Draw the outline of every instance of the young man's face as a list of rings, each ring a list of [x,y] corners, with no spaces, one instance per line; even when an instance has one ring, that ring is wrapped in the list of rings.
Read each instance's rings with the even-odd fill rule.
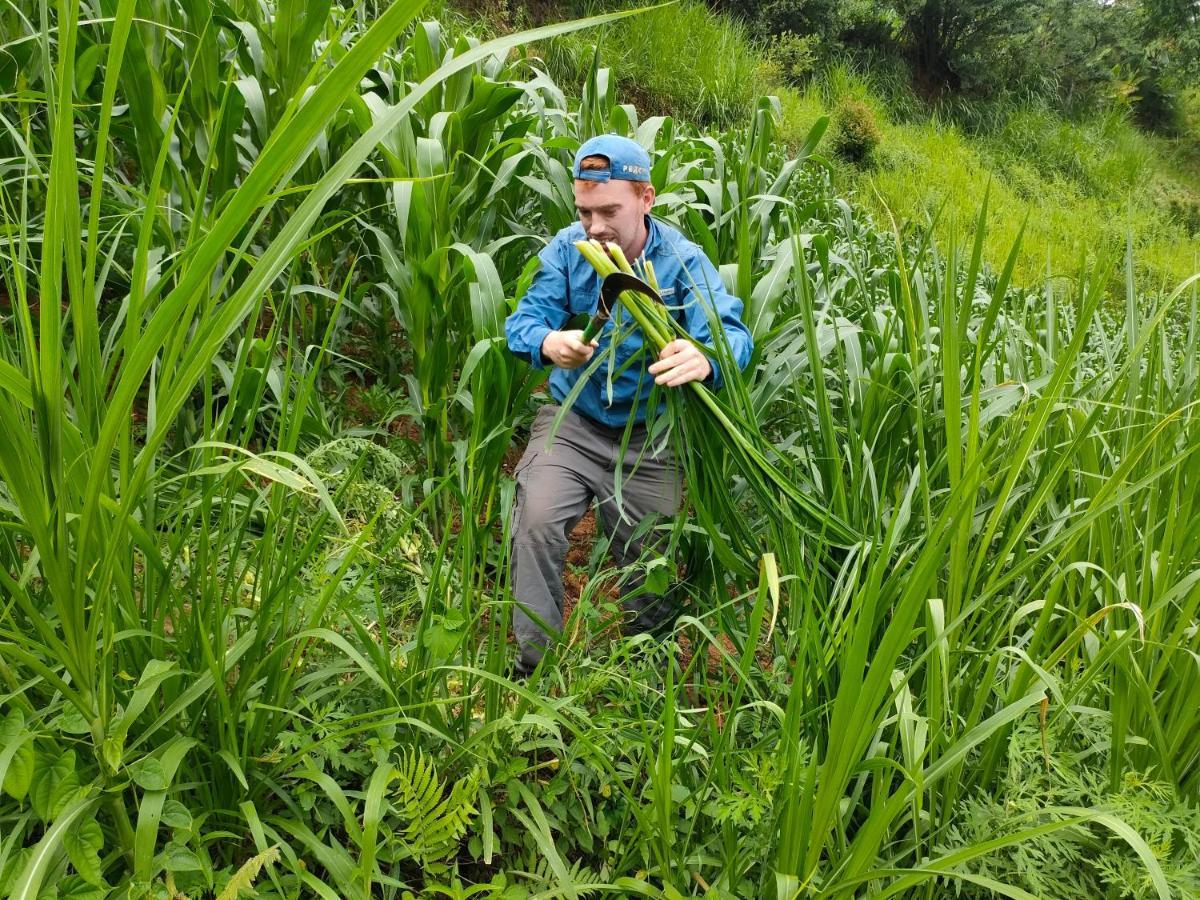
[[[605,182],[578,180],[574,182],[575,205],[588,237],[604,242],[618,243],[631,262],[643,250],[646,234],[644,216],[651,210],[654,200],[654,187],[647,184],[640,196],[634,182],[618,179]]]

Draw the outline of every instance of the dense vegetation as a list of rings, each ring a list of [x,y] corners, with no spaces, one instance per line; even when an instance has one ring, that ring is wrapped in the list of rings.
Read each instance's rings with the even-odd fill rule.
[[[1065,110],[1084,110],[1124,97],[1130,102],[1140,123],[1154,130],[1178,133],[1185,128],[1180,92],[1200,70],[1200,6],[1192,0],[1118,0],[1108,3],[1079,0],[861,0],[848,4],[825,0],[716,0],[799,65],[846,51],[892,57],[905,63],[921,88],[930,94],[966,96],[977,102],[1007,97],[1040,97]]]
[[[614,34],[610,18],[476,40],[420,18],[422,4],[114,2],[93,7],[20,3],[0,8],[0,585],[0,897],[271,897],[910,896],[1180,897],[1200,892],[1200,461],[1195,404],[1200,350],[1197,280],[1143,284],[1131,240],[1116,267],[1107,255],[1031,286],[1017,279],[1018,243],[986,265],[990,195],[978,194],[976,227],[883,228],[840,195],[820,153],[853,137],[820,115],[789,141],[780,140],[782,102],[764,97],[725,130],[641,113],[594,63],[577,86],[548,75],[551,36],[583,27]],[[575,600],[559,655],[528,682],[509,681],[507,531],[513,484],[506,468],[545,389],[542,378],[504,352],[500,322],[528,282],[540,242],[574,217],[568,164],[581,139],[607,129],[634,136],[652,151],[660,214],[699,241],[746,304],[757,347],[749,369],[718,394],[726,436],[679,398],[666,422],[688,471],[688,510],[671,529],[669,556],[640,564],[683,581],[684,615],[667,640],[613,638],[613,583],[602,540],[572,556]],[[771,452],[780,491],[749,475],[731,430]]]
[[[600,42],[602,64],[610,66],[623,96],[636,102],[643,114],[668,114],[717,127],[742,122],[759,94],[773,94],[782,102],[781,138],[799,147],[817,117],[828,116],[875,139],[846,146],[837,140],[839,126],[820,151],[831,167],[836,190],[886,223],[890,214],[905,233],[927,231],[931,223],[940,240],[974,219],[984,189],[991,189],[992,209],[983,255],[995,268],[1000,266],[1023,226],[1027,236],[1014,275],[1017,284],[1039,284],[1045,276],[1048,258],[1053,271],[1075,270],[1081,258],[1102,262],[1119,274],[1127,237],[1133,231],[1138,275],[1161,288],[1176,284],[1196,270],[1200,258],[1200,82],[1186,52],[1166,51],[1151,24],[1171,22],[1172,40],[1185,46],[1191,33],[1176,20],[1151,17],[1139,4],[1096,4],[1093,0],[1013,4],[1004,20],[1014,35],[1005,41],[988,37],[978,48],[972,70],[981,76],[952,87],[923,75],[916,67],[896,6],[876,0],[855,3],[773,2],[725,4],[738,18],[715,16],[699,0],[651,11],[609,30]],[[479,0],[466,6],[484,14],[486,27],[516,27],[541,17],[557,18],[625,5],[622,0]],[[550,71],[568,89],[581,82],[596,46],[589,33],[563,37],[542,49]],[[1142,55],[1155,62],[1160,92],[1146,97]],[[1088,70],[1069,79],[1055,68],[1073,59]],[[1161,128],[1146,124],[1152,102],[1162,107]],[[688,66],[657,66],[657,59],[688,60]],[[1111,286],[1115,296],[1124,289],[1118,276]]]

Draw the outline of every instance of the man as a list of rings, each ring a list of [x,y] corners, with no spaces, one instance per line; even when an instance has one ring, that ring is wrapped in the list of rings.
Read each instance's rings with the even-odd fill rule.
[[[554,366],[549,383],[552,396],[560,403],[586,378],[551,444],[546,439],[560,406],[543,406],[536,415],[528,445],[516,469],[517,492],[512,524],[512,586],[517,605],[513,626],[519,646],[518,674],[528,673],[537,664],[550,637],[539,621],[555,631],[562,628],[562,573],[570,532],[595,498],[617,564],[625,566],[639,559],[653,530],[647,523],[677,513],[681,499],[681,477],[665,441],[649,442],[645,423],[648,399],[655,384],[672,389],[696,380],[720,387],[722,377],[715,362],[688,340],[672,340],[655,361],[643,352],[642,332],[623,324],[612,365],[602,365],[589,375],[587,363],[610,346],[616,327],[611,319],[593,341],[585,344],[581,330],[562,330],[572,316],[597,312],[600,277],[572,244],[585,237],[618,244],[631,262],[641,257],[652,263],[664,302],[698,344],[714,347],[706,305],[721,322],[733,357],[742,369],[751,355],[752,339],[741,319],[742,303],[725,290],[716,269],[700,249],[677,230],[649,217],[655,198],[649,155],[636,141],[607,134],[586,141],[574,157],[574,197],[580,221],[559,231],[540,254],[541,268],[505,325],[509,350],[538,368]],[[634,616],[626,631],[654,631],[669,615],[666,602],[644,595],[644,577],[635,574],[623,584],[622,606]],[[615,489],[618,466],[622,476],[620,493]],[[628,444],[622,452],[623,437],[630,423]]]

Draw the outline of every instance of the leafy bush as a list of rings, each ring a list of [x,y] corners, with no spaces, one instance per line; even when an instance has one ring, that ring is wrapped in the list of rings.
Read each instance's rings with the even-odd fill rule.
[[[799,35],[789,30],[780,34],[776,40],[768,46],[768,59],[777,66],[782,78],[788,83],[799,84],[808,79],[816,69],[821,57],[820,38],[813,34]]]
[[[813,49],[823,61],[828,61],[845,49],[866,50],[885,54],[896,50],[896,26],[898,22],[892,5],[878,0],[849,0],[843,3],[836,0],[714,0],[712,5],[745,21],[759,38],[771,43],[781,35],[791,34],[813,39]]]
[[[858,98],[848,97],[842,99],[834,110],[832,143],[836,152],[845,159],[857,165],[865,165],[871,162],[882,139],[882,135],[874,113],[868,104]]]

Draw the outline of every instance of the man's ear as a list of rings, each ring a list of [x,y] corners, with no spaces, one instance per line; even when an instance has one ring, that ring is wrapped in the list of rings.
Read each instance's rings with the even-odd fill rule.
[[[643,210],[645,213],[649,213],[654,203],[656,196],[653,185],[648,185],[642,195],[643,206]]]

